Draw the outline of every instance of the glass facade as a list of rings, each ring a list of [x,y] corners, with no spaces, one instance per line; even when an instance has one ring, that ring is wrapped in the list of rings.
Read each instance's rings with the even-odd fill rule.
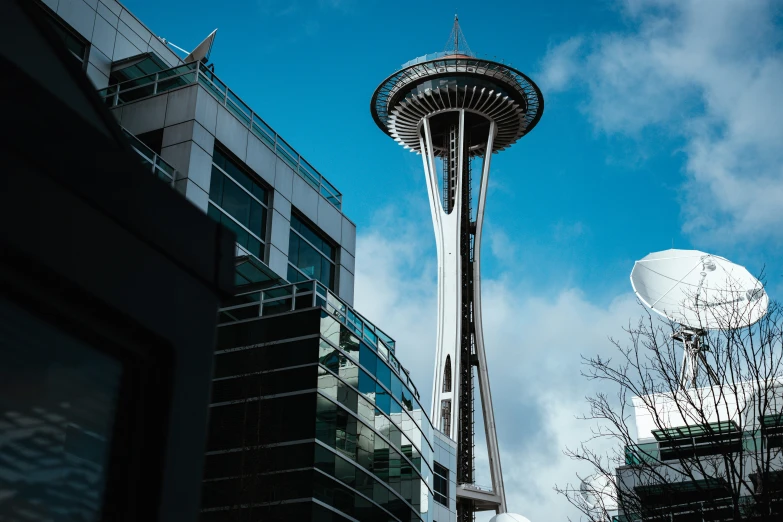
[[[336,249],[333,245],[325,236],[294,213],[291,214],[291,228],[289,242],[289,256],[288,281],[297,282],[315,279],[321,282],[331,290],[335,290],[335,267]]]
[[[395,521],[431,521],[434,475],[431,466],[434,454],[432,425],[406,372],[392,355],[394,342],[316,282],[310,281],[268,289],[232,298],[222,310],[218,340],[202,521],[229,520],[225,506],[245,506],[253,487],[261,488],[251,497],[260,507],[259,516],[278,517],[279,502],[310,502],[309,497],[332,507],[328,520]],[[269,316],[263,312],[280,300],[286,313]],[[258,472],[249,467],[260,462],[263,488],[250,479]],[[301,506],[302,520],[322,520]],[[250,315],[240,310],[252,310]]]
[[[322,312],[319,364],[316,438],[353,466],[347,473],[359,476],[367,475],[376,482],[365,483],[363,492],[376,503],[402,520],[408,520],[402,514],[408,509],[412,520],[425,519],[429,510],[428,500],[431,494],[432,474],[429,463],[433,454],[431,425],[411,390],[403,383],[398,374],[377,352],[377,348],[361,340],[346,327],[326,312]]]
[[[214,148],[210,185],[208,215],[233,231],[237,237],[237,243],[260,260],[264,260],[267,223],[268,190],[244,170],[219,147]]]

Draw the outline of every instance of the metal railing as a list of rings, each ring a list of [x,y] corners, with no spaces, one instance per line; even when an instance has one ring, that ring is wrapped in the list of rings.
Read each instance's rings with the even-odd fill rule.
[[[178,88],[198,83],[257,137],[263,142],[281,159],[337,209],[341,210],[342,194],[327,180],[245,103],[210,70],[200,62],[182,65],[116,84],[97,91],[109,107],[114,107],[169,91]]]
[[[173,188],[176,180],[176,169],[163,159],[135,136],[124,128],[122,128],[123,132],[130,142],[131,146],[141,159],[142,165],[150,169],[153,174],[160,179],[166,182]]]
[[[219,325],[231,324],[238,321],[319,306],[324,308],[350,330],[374,348],[415,395],[416,399],[420,400],[420,394],[410,378],[409,373],[399,362],[395,355],[395,341],[372,323],[358,313],[348,304],[316,280],[284,285],[239,294],[225,301],[219,312]]]

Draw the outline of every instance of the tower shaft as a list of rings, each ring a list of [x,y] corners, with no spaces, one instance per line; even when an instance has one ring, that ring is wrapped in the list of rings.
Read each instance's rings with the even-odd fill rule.
[[[442,146],[434,148],[431,117],[422,120],[424,134],[421,138],[422,155],[430,200],[438,254],[438,328],[432,410],[432,417],[437,428],[457,441],[457,493],[458,521],[472,521],[476,510],[506,511],[502,477],[497,450],[497,440],[482,336],[479,289],[480,231],[482,226],[492,144],[497,128],[494,122],[490,122],[483,164],[476,217],[472,222],[471,165],[471,128],[465,124],[466,110],[453,110],[454,118],[442,133]],[[492,479],[492,493],[482,492],[475,487],[474,450],[474,367],[477,371]],[[439,193],[435,162],[436,156],[443,160],[443,194]],[[442,112],[438,124],[443,125]]]

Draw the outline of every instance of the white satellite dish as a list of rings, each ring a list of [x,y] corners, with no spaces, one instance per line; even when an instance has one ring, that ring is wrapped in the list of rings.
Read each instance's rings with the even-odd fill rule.
[[[598,473],[585,478],[580,485],[580,493],[586,506],[591,510],[613,511],[617,509],[616,494],[616,486],[613,478],[600,473]]]
[[[643,303],[657,313],[685,326],[697,329],[735,329],[755,323],[767,312],[768,298],[761,283],[744,268],[721,257],[694,250],[683,250],[671,249],[653,253],[636,262],[631,273],[631,283],[636,294]]]
[[[761,282],[741,266],[733,263],[722,257],[695,250],[668,249],[664,251],[652,253],[635,263],[630,278],[633,289],[639,299],[653,311],[681,325],[680,330],[672,337],[683,342],[686,353],[680,384],[695,383],[697,372],[697,358],[703,362],[713,380],[717,379],[706,364],[701,338],[706,330],[714,329],[727,330],[740,328],[754,324],[766,314],[769,300]]]
[[[512,513],[502,513],[497,515],[496,515],[490,519],[490,522],[529,522],[531,521],[524,516]]]
[[[210,53],[217,30],[215,29],[191,52],[185,57],[184,61],[185,63],[196,62],[206,62]]]

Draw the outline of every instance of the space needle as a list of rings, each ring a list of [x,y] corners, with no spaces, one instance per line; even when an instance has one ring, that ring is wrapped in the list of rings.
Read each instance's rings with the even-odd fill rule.
[[[453,30],[445,51],[412,60],[382,82],[372,96],[371,114],[380,129],[404,147],[422,156],[424,170],[436,240],[438,264],[438,313],[436,359],[431,411],[433,422],[440,431],[457,442],[457,521],[472,521],[476,511],[496,511],[498,520],[524,520],[519,515],[507,514],[506,503],[482,328],[480,281],[480,250],[490,168],[491,155],[506,149],[533,129],[543,115],[544,101],[540,89],[526,75],[507,65],[479,57],[470,51],[455,15]],[[477,376],[483,416],[492,486],[490,492],[474,484],[474,376]],[[480,165],[478,195],[471,193],[474,157]]]

